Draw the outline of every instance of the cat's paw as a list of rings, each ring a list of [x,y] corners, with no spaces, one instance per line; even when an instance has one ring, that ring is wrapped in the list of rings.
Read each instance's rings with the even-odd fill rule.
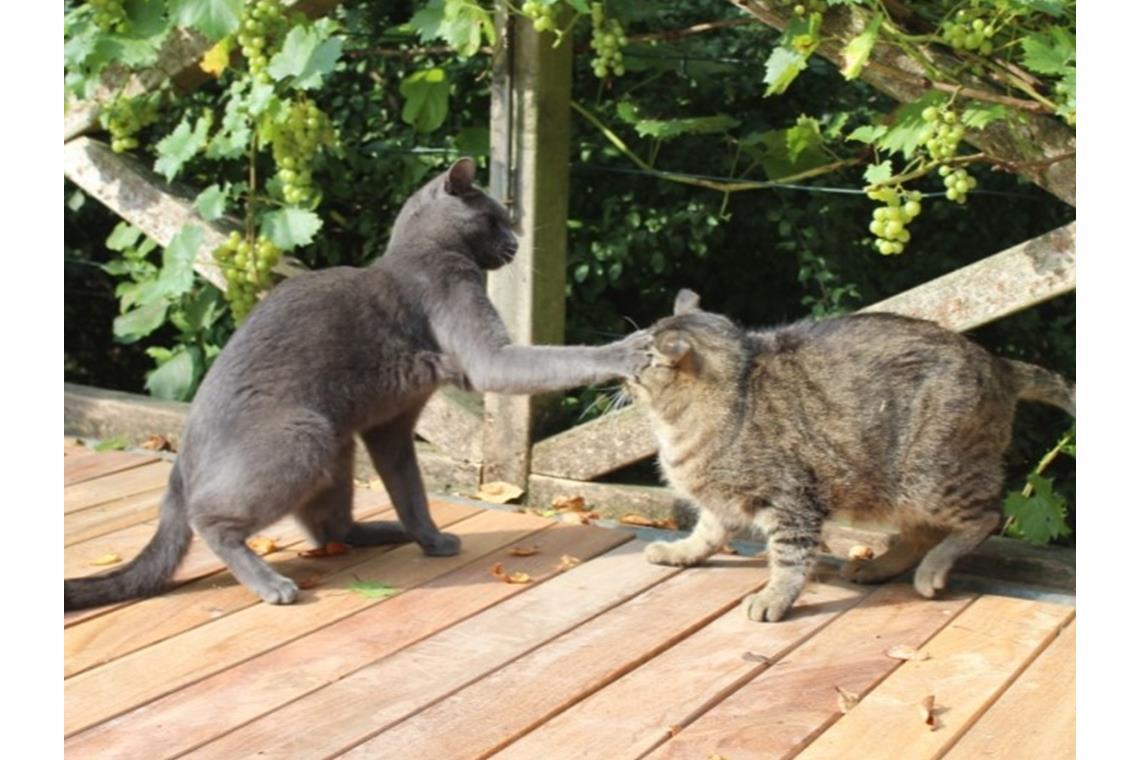
[[[457,358],[449,354],[440,354],[435,361],[436,380],[440,384],[449,384],[466,391],[474,390],[473,385],[464,370]]]
[[[748,618],[754,621],[776,622],[782,619],[795,600],[795,595],[784,593],[770,587],[766,587],[760,592],[746,596],[743,600],[742,607]]]
[[[456,535],[449,533],[439,532],[418,541],[424,553],[429,556],[437,556],[441,557],[457,555],[461,548],[461,539]]]
[[[627,378],[633,378],[643,369],[649,365],[651,358],[650,349],[652,345],[652,335],[646,330],[640,330],[610,345],[610,349],[613,355],[614,370],[621,376]]]
[[[940,590],[945,588],[949,571],[949,567],[944,568],[928,565],[924,560],[915,571],[914,580],[914,587],[919,594],[927,598],[934,598]]]
[[[260,597],[269,604],[290,604],[295,601],[299,592],[295,582],[285,576],[278,576],[271,581],[267,581],[256,590]]]
[[[644,551],[644,556],[647,561],[653,564],[675,566],[686,566],[693,563],[687,553],[678,548],[677,544],[682,542],[674,542],[658,541],[649,544]]]

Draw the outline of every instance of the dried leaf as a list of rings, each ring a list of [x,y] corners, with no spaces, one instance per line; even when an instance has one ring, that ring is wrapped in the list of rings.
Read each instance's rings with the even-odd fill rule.
[[[656,527],[658,521],[646,517],[638,514],[625,514],[618,521],[623,524],[647,527]]]
[[[682,726],[674,724],[668,727],[667,732],[670,737],[676,736],[682,729]]]
[[[747,651],[742,654],[742,659],[749,662],[766,663],[770,660],[768,657],[762,654],[750,651]]]
[[[342,543],[334,541],[330,541],[323,546],[308,550],[303,550],[298,552],[298,556],[308,558],[320,558],[344,555],[351,551],[351,547]]]
[[[579,512],[586,511],[586,502],[584,497],[580,495],[564,496],[556,498],[551,504],[551,508],[557,511],[568,511]]]
[[[929,695],[923,699],[918,706],[924,722],[932,731],[937,729],[938,725],[938,720],[935,714],[935,699],[934,695]]]
[[[263,556],[267,555],[277,550],[276,542],[273,538],[261,536],[256,536],[249,538],[246,542],[247,546],[257,554]]]
[[[834,688],[837,695],[837,706],[841,713],[846,714],[856,706],[860,700],[859,695],[835,684]]]
[[[874,550],[868,546],[860,544],[853,544],[848,551],[848,558],[852,560],[868,561],[873,559],[875,556]]]
[[[889,657],[900,660],[914,660],[921,661],[929,659],[930,655],[926,652],[921,653],[913,647],[903,644],[899,644],[891,647],[883,653]]]
[[[398,590],[388,585],[376,582],[358,580],[349,586],[349,590],[354,592],[366,598],[377,599],[385,599],[396,594]]]
[[[200,68],[205,72],[215,77],[220,76],[228,66],[230,58],[230,48],[232,44],[232,37],[226,36],[204,54],[199,64]]]
[[[504,504],[519,497],[524,493],[523,489],[516,485],[502,481],[496,481],[482,484],[479,489],[474,495],[474,498],[491,503]]]
[[[116,553],[107,553],[91,561],[89,564],[95,566],[104,566],[117,564],[123,561],[120,555]]]
[[[523,546],[522,545],[510,547],[508,553],[512,556],[522,557],[531,556],[539,552],[539,545]]]
[[[322,578],[319,576],[314,575],[299,579],[295,581],[299,589],[304,590],[308,590],[316,587],[320,585]]]
[[[140,446],[141,448],[154,451],[169,452],[173,452],[174,448],[171,442],[164,436],[156,434],[148,437]]]
[[[600,518],[599,512],[570,512],[562,513],[561,518],[563,522],[586,525],[592,524],[596,520]]]
[[[578,558],[571,555],[562,555],[557,569],[561,571],[569,569],[580,564],[581,560]]]
[[[528,573],[520,572],[507,573],[504,569],[502,563],[496,563],[490,568],[491,575],[507,583],[518,584],[526,584],[531,582],[532,580]]]

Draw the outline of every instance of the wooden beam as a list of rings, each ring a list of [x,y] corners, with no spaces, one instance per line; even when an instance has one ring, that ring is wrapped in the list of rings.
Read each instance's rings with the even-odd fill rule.
[[[1076,133],[1056,117],[1037,113],[1022,112],[1024,118],[1018,125],[999,120],[980,131],[968,130],[965,140],[990,156],[1012,164],[1026,164],[1014,170],[1072,206],[1076,205]],[[875,45],[861,76],[868,84],[904,103],[917,99],[929,89],[923,69],[897,45]],[[816,52],[838,67],[843,65],[843,49],[848,42],[863,31],[871,15],[861,7],[830,7],[825,15],[821,31],[822,42]],[[767,25],[782,30],[786,28],[793,16],[792,5],[772,0],[729,0],[735,5]],[[915,45],[942,70],[960,70],[963,62],[937,46]],[[969,87],[999,95],[987,82],[964,75]]]
[[[500,28],[506,29],[494,54],[491,113],[491,192],[509,206],[520,240],[515,263],[488,276],[488,293],[504,320],[514,341],[521,344],[558,344],[564,340],[565,306],[566,230],[569,189],[569,99],[571,79],[571,44],[551,48],[552,35],[535,32],[529,19],[510,17],[499,7]],[[484,402],[485,420],[483,444],[484,478],[526,484],[532,431],[542,401],[533,397],[487,394]]]
[[[589,480],[654,455],[657,450],[656,441],[648,419],[641,408],[635,405],[607,414],[536,443],[532,449],[531,464],[532,473],[576,480]]]

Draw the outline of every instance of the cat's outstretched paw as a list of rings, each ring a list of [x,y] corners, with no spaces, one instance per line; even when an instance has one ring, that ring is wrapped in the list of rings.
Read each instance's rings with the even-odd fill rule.
[[[658,541],[649,544],[644,551],[644,556],[647,561],[653,564],[675,566],[687,566],[696,562],[683,547],[679,547],[682,541],[671,542],[663,541]]]
[[[610,348],[614,356],[613,361],[615,371],[621,376],[627,378],[633,378],[650,363],[651,358],[650,351],[652,344],[652,335],[646,330],[639,330],[612,344]]]
[[[458,554],[461,548],[461,539],[456,535],[449,533],[440,532],[418,541],[419,544],[426,555],[431,556],[452,556]]]
[[[259,596],[266,602],[270,604],[291,604],[296,600],[298,593],[298,586],[290,579],[283,576],[277,576],[274,580],[265,582],[256,589]]]
[[[760,592],[746,596],[743,600],[742,607],[748,618],[754,621],[776,622],[782,619],[795,600],[794,596],[780,592],[773,588],[767,587]]]

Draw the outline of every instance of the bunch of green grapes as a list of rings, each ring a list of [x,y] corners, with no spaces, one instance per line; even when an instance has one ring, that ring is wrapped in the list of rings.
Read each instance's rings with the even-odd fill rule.
[[[311,100],[296,100],[291,103],[285,121],[271,124],[268,131],[283,199],[289,205],[307,204],[317,196],[312,180],[312,163],[317,152],[323,147],[334,147],[337,143],[336,132],[329,119]]]
[[[942,23],[942,39],[956,51],[975,51],[982,55],[989,55],[994,49],[992,38],[998,33],[999,27],[985,18],[986,8],[962,8],[951,17],[946,18]]]
[[[139,146],[135,136],[142,128],[154,122],[158,114],[157,102],[152,97],[124,97],[120,96],[103,107],[100,114],[100,123],[110,133],[112,150],[118,154]]]
[[[528,0],[521,7],[522,14],[528,18],[532,19],[534,28],[537,32],[549,31],[553,31],[557,26],[554,18],[555,14],[555,5],[541,3],[536,0]]]
[[[963,167],[954,169],[947,165],[939,166],[939,173],[944,179],[947,199],[962,204],[966,202],[968,192],[977,186],[976,179],[969,175]]]
[[[798,16],[805,16],[809,11],[823,13],[829,8],[826,0],[804,0],[801,2],[796,2],[792,9],[794,14]]]
[[[592,30],[591,47],[597,52],[592,61],[593,72],[600,79],[606,78],[608,71],[615,76],[622,76],[625,72],[621,48],[629,43],[620,22],[612,18],[606,19],[602,3],[596,2],[591,5]]]
[[[280,260],[281,250],[263,235],[259,235],[252,243],[234,230],[223,244],[214,250],[213,255],[224,275],[227,283],[226,296],[237,322],[241,322],[257,303],[258,295],[271,285],[271,270]]]
[[[936,160],[944,160],[953,157],[957,152],[958,146],[965,133],[965,126],[960,123],[958,116],[947,104],[939,106],[927,106],[920,115],[926,124],[919,136],[920,140],[930,157]]]
[[[897,187],[883,187],[868,191],[867,195],[873,200],[881,201],[886,205],[875,208],[869,229],[876,237],[875,246],[882,255],[896,255],[902,253],[911,236],[905,226],[921,213],[921,193],[914,191],[905,191]]]
[[[267,70],[269,59],[279,48],[289,28],[289,21],[286,16],[281,0],[258,0],[245,4],[239,27],[237,38],[243,56],[247,62],[251,76],[259,83],[268,83],[272,80]]]
[[[103,32],[125,32],[128,25],[128,16],[122,0],[89,0],[89,5],[92,9],[94,22]]]

